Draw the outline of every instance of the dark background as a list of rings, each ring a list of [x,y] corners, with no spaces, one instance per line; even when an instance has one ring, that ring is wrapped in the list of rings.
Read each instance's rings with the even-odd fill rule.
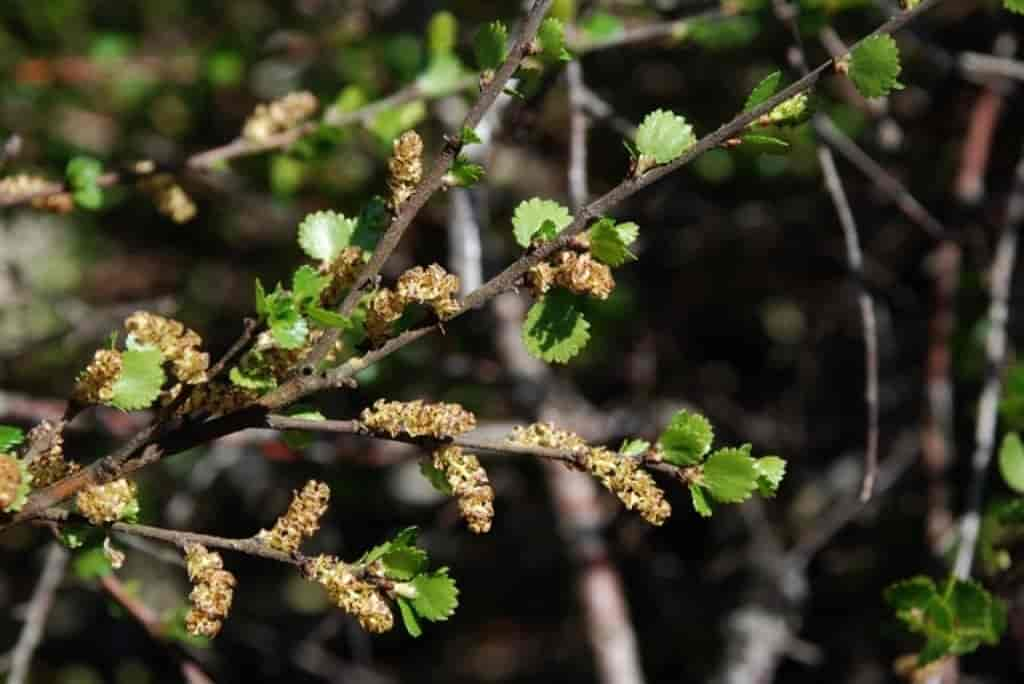
[[[889,680],[893,659],[919,646],[897,626],[880,597],[886,584],[916,573],[944,575],[951,537],[932,544],[926,534],[929,476],[916,462],[924,407],[925,358],[935,305],[929,259],[937,244],[850,164],[838,161],[866,252],[865,284],[876,297],[880,332],[882,458],[911,464],[862,514],[831,537],[805,568],[806,599],[789,603],[766,577],[773,542],[789,548],[819,529],[829,514],[855,505],[865,431],[863,346],[860,320],[836,214],[822,183],[811,133],[806,126],[789,134],[793,149],[783,158],[717,150],[626,202],[615,214],[640,224],[639,261],[618,271],[614,297],[590,307],[594,337],[585,355],[551,374],[549,385],[575,387],[614,446],[627,434],[653,438],[674,409],[689,405],[711,419],[721,443],[753,442],[757,453],[779,453],[791,466],[777,500],[720,509],[710,522],[693,513],[686,490],[665,480],[675,514],[658,530],[614,506],[601,533],[622,579],[647,681],[703,682],[723,670],[729,617],[753,604],[789,619],[800,638],[773,676],[783,682],[876,682]],[[239,582],[232,614],[214,645],[194,653],[214,680],[588,682],[596,677],[576,597],[576,566],[558,530],[544,471],[535,464],[502,457],[484,459],[497,492],[495,529],[483,538],[467,533],[452,504],[423,494],[413,450],[342,437],[293,453],[270,432],[249,434],[175,457],[140,475],[145,521],[226,536],[247,536],[272,523],[295,488],[314,476],[331,484],[333,506],[313,547],[352,559],[405,524],[417,524],[436,563],[450,566],[461,587],[459,612],[447,623],[428,625],[424,637],[367,636],[287,567],[224,553]],[[11,0],[0,5],[0,132],[20,135],[23,149],[3,172],[33,171],[59,179],[68,157],[84,152],[115,166],[142,157],[169,163],[233,139],[256,103],[306,88],[329,104],[345,86],[358,85],[371,101],[395,91],[424,68],[423,28],[435,10],[448,9],[460,19],[459,51],[469,64],[471,39],[482,21],[516,18],[519,3],[305,0],[271,2]],[[202,334],[209,351],[225,350],[252,311],[252,281],[284,279],[301,261],[294,230],[305,213],[329,207],[354,215],[371,195],[384,193],[389,144],[371,131],[353,126],[337,150],[317,161],[277,152],[238,160],[220,173],[182,179],[200,209],[194,222],[174,225],[128,186],[110,191],[103,211],[57,217],[29,208],[4,209],[0,219],[0,419],[26,426],[59,411],[77,373],[125,315],[141,307],[171,315]],[[969,118],[983,87],[941,61],[966,50],[990,53],[998,35],[1020,33],[1021,21],[989,2],[946,2],[900,35],[906,88],[888,99],[887,111],[872,110],[834,77],[817,89],[819,107],[915,195],[951,232],[963,250],[953,347],[957,434],[953,466],[941,477],[956,515],[966,486],[977,393],[984,374],[985,278],[1024,136],[1024,99],[1007,83],[979,204],[967,206],[953,195]],[[733,116],[762,75],[784,66],[791,38],[766,6],[752,12],[747,38],[633,45],[583,57],[586,84],[632,123],[658,107],[683,113],[701,136]],[[524,422],[552,387],[523,387],[495,351],[495,313],[485,308],[397,354],[363,376],[360,389],[316,398],[326,415],[347,419],[379,397],[462,401],[485,424]],[[518,201],[537,195],[567,202],[568,113],[565,82],[556,78],[542,94],[512,108],[490,153],[485,191],[474,194],[484,227],[484,272],[489,277],[517,256],[508,219]],[[166,652],[87,580],[70,575],[63,585],[35,664],[33,682],[175,682]],[[47,538],[44,531],[26,527],[0,537],[0,652],[18,637],[17,610],[32,593]],[[804,37],[811,65],[829,58],[816,37],[825,23],[852,42],[889,16],[870,1],[803,2]],[[131,547],[122,576],[155,611],[174,611],[187,600],[185,572]],[[445,263],[449,197],[440,193],[420,215],[385,274],[391,278],[412,264]],[[123,440],[137,418],[102,410],[79,419],[67,436],[67,452],[87,462]],[[618,133],[598,120],[590,127],[589,181],[595,197],[622,179],[628,161]],[[1022,674],[1021,642],[1010,632],[1001,644],[962,659],[965,681],[1011,682]],[[687,16],[711,4],[588,3],[638,24]],[[432,155],[445,129],[430,102],[420,130]],[[1023,332],[1015,287],[1010,320],[1011,343]]]

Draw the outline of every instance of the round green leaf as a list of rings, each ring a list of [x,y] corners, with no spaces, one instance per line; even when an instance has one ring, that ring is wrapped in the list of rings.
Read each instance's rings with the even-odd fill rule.
[[[349,246],[352,235],[356,227],[356,221],[334,211],[320,211],[306,216],[299,226],[298,241],[300,246],[309,257],[326,262],[333,260],[344,248]]]
[[[692,128],[684,117],[665,110],[656,110],[646,116],[637,131],[636,138],[636,147],[640,155],[652,158],[658,164],[666,164],[677,158],[697,142]]]
[[[517,206],[512,219],[515,239],[521,247],[529,247],[533,238],[542,228],[546,222],[551,222],[559,232],[572,223],[573,218],[568,209],[554,201],[533,198],[522,202]]]
[[[757,487],[758,474],[754,464],[754,460],[743,448],[723,448],[710,455],[703,466],[703,483],[709,490],[714,500],[725,503],[737,503],[748,500]]]

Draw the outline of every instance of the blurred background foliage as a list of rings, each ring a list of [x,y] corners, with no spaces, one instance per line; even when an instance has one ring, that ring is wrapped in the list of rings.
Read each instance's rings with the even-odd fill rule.
[[[553,382],[573,384],[601,414],[603,434],[654,436],[672,410],[689,404],[709,416],[724,443],[746,442],[789,459],[790,472],[776,502],[705,521],[690,513],[685,489],[667,486],[677,514],[659,530],[626,513],[612,514],[603,532],[622,573],[648,681],[708,681],[724,656],[726,615],[759,591],[756,541],[769,532],[788,545],[810,533],[824,514],[857,490],[864,433],[862,337],[835,212],[822,185],[812,134],[807,125],[786,134],[792,147],[784,157],[718,149],[638,195],[615,213],[642,226],[638,262],[618,271],[614,297],[591,305],[594,337],[585,355],[554,374]],[[271,433],[250,433],[170,460],[140,476],[145,521],[240,538],[270,524],[307,477],[326,480],[334,492],[332,512],[312,547],[350,558],[405,524],[419,524],[434,559],[451,567],[463,590],[457,615],[416,641],[399,632],[372,639],[327,605],[319,589],[274,564],[226,555],[240,582],[231,619],[214,646],[196,655],[216,680],[593,682],[594,672],[575,599],[574,568],[562,544],[540,469],[506,458],[486,462],[498,492],[496,528],[482,539],[465,533],[453,504],[434,498],[418,476],[414,451],[344,437],[292,452]],[[432,58],[425,27],[438,10],[458,17],[456,55],[471,65],[472,37],[484,21],[517,19],[520,3],[365,0],[197,1],[7,0],[0,9],[0,133],[19,135],[22,147],[2,173],[33,172],[59,181],[68,158],[85,153],[115,169],[141,158],[179,167],[189,155],[233,141],[256,104],[307,88],[325,105],[348,111],[398,91],[423,76]],[[54,216],[28,208],[3,209],[0,219],[0,419],[25,424],[59,410],[76,374],[126,314],[141,308],[171,315],[203,334],[208,350],[225,350],[252,311],[252,282],[284,280],[300,261],[294,230],[304,214],[327,207],[356,215],[372,196],[384,193],[390,140],[415,126],[433,152],[471,99],[472,90],[384,110],[366,125],[320,131],[313,141],[179,177],[200,210],[191,223],[175,225],[130,184],[109,189],[101,211]],[[964,249],[955,344],[958,455],[950,476],[956,511],[972,437],[974,398],[983,376],[984,275],[1024,134],[1022,98],[1010,96],[998,123],[982,205],[965,209],[951,197],[970,108],[980,89],[938,58],[965,50],[989,53],[998,34],[1021,29],[994,1],[947,2],[899,38],[907,87],[880,108],[857,98],[840,78],[825,81],[816,104],[959,236]],[[628,123],[659,107],[681,112],[702,135],[732,117],[761,77],[785,64],[790,37],[763,1],[738,0],[724,6],[742,14],[721,18],[718,5],[677,0],[556,3],[582,36],[597,39],[630,27],[684,20],[674,38],[592,52],[582,57],[586,84]],[[798,623],[801,642],[777,674],[785,682],[874,682],[888,680],[893,657],[914,647],[884,608],[880,589],[897,578],[944,568],[924,535],[925,488],[916,466],[856,522],[836,535],[808,567],[806,603],[782,608]],[[936,244],[855,169],[840,163],[867,255],[866,284],[879,299],[883,458],[915,447],[923,403],[923,368],[933,301],[927,258]],[[495,352],[494,315],[484,310],[452,323],[445,335],[421,341],[363,374],[359,390],[316,398],[326,416],[346,418],[379,397],[461,401],[489,425],[525,419],[530,403]],[[486,161],[486,189],[473,194],[483,225],[484,275],[494,274],[517,255],[508,218],[518,201],[537,195],[567,202],[568,107],[564,79],[552,78],[533,97],[510,106]],[[177,682],[165,652],[98,591],[86,568],[62,590],[37,659],[35,682]],[[13,611],[32,591],[45,538],[42,530],[21,529],[0,538],[0,644],[12,644],[20,626]],[[827,24],[851,42],[885,19],[889,3],[866,0],[803,0],[800,24],[812,66],[829,57],[816,38]],[[185,572],[132,548],[121,576],[151,607],[172,617],[187,600]],[[384,273],[389,279],[413,264],[447,263],[448,195],[431,201]],[[598,120],[590,126],[589,179],[594,195],[612,187],[628,170],[620,132]],[[68,434],[68,452],[89,461],[121,440],[138,418],[99,410]],[[966,660],[977,681],[1013,681],[1021,666],[1021,643],[1011,638]],[[1011,306],[1011,339],[1020,339],[1024,324]]]

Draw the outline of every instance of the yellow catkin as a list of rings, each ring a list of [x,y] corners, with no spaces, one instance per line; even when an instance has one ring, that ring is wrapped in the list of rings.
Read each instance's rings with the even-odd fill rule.
[[[27,439],[30,444],[43,446],[37,453],[36,457],[28,463],[28,469],[33,477],[33,486],[39,488],[48,486],[78,471],[81,467],[78,463],[66,460],[64,456],[62,431],[63,423],[54,423],[45,419],[29,432]]]
[[[397,212],[404,203],[414,192],[416,187],[422,179],[422,169],[423,141],[415,131],[407,131],[394,141],[392,157],[389,161],[389,175],[388,184],[391,194],[390,202],[393,210]]]
[[[307,563],[303,568],[308,578],[321,584],[326,590],[331,601],[345,612],[357,618],[362,628],[371,633],[381,633],[391,630],[394,624],[394,617],[390,606],[375,586],[356,576],[352,567],[332,556],[320,555]]]
[[[404,311],[407,301],[395,292],[387,288],[381,288],[375,292],[370,301],[367,311],[365,326],[368,337],[375,343],[379,343],[389,338],[392,333],[392,324],[399,319]]]
[[[185,223],[193,219],[197,213],[196,205],[181,185],[177,183],[171,174],[162,173],[143,178],[138,184],[141,189],[152,197],[158,211],[177,223]]]
[[[108,402],[113,396],[113,386],[121,372],[122,362],[120,353],[114,350],[103,349],[95,352],[92,362],[78,376],[75,387],[72,393],[72,398],[76,401],[83,404],[96,404]]]
[[[552,286],[559,286],[578,294],[588,295],[600,299],[607,299],[616,285],[611,270],[607,265],[597,261],[587,252],[581,253],[571,250],[564,250],[556,255],[548,262],[543,262],[531,268],[527,275],[527,283],[536,296],[546,293]]]
[[[307,90],[289,94],[271,103],[258,105],[245,123],[243,129],[243,137],[254,142],[263,142],[275,135],[289,130],[301,124],[315,113],[319,105],[317,98]]]
[[[637,510],[643,518],[653,525],[661,525],[671,515],[671,506],[665,499],[664,493],[649,474],[633,459],[611,451],[603,447],[591,447],[580,437],[571,432],[561,430],[548,423],[536,423],[525,428],[517,427],[509,438],[512,443],[525,446],[536,446],[574,452],[578,465],[592,473],[605,487],[616,495],[629,510]]]
[[[398,296],[408,302],[416,302],[431,307],[440,320],[448,320],[460,310],[460,306],[455,297],[459,290],[460,284],[459,278],[435,263],[427,267],[416,267],[407,271],[400,276],[396,286]]]
[[[78,492],[76,496],[76,506],[80,513],[96,526],[117,521],[138,510],[137,489],[135,483],[122,478],[102,485],[93,485]]]
[[[461,447],[449,445],[435,451],[433,455],[433,466],[444,474],[447,481],[457,499],[461,515],[472,532],[479,534],[488,532],[491,528],[494,515],[494,492],[486,472],[475,455],[465,453]]]
[[[268,546],[289,553],[297,552],[303,540],[313,536],[319,528],[319,521],[327,509],[330,496],[330,489],[326,484],[310,480],[300,492],[295,492],[287,512],[277,520],[271,530],[261,530],[257,537]]]
[[[611,270],[607,265],[597,261],[588,253],[580,254],[567,250],[561,253],[558,258],[555,280],[557,284],[577,294],[585,294],[602,300],[608,298],[615,286],[615,282]]]
[[[351,287],[364,264],[364,251],[358,247],[350,246],[345,248],[330,262],[321,266],[320,271],[322,275],[328,275],[331,279],[330,283],[321,294],[321,304],[325,306],[333,306],[338,300],[343,292]]]
[[[206,381],[206,372],[209,366],[209,354],[200,351],[202,340],[197,333],[175,320],[144,311],[140,311],[131,315],[125,322],[126,330],[140,343],[157,347],[166,360],[172,362],[175,376],[182,382],[188,384],[198,384]]]
[[[517,426],[508,438],[509,442],[524,446],[536,446],[580,453],[590,448],[581,437],[570,431],[562,430],[547,422],[533,424],[526,427]]]
[[[194,584],[189,596],[192,605],[185,618],[186,628],[193,635],[213,638],[220,632],[223,620],[228,616],[232,603],[236,580],[233,574],[223,569],[223,561],[219,553],[210,551],[203,545],[190,543],[185,546],[186,567],[190,581]]]
[[[0,179],[0,199],[14,199],[51,191],[55,184],[42,177],[25,174],[18,174]],[[36,208],[63,214],[73,210],[74,204],[71,195],[62,192],[54,193],[35,197],[31,201],[31,205]]]
[[[426,436],[443,439],[454,437],[476,428],[476,416],[456,403],[426,403],[421,400],[406,402],[387,401],[381,398],[370,408],[364,409],[361,415],[362,421],[371,430],[386,433],[393,437],[403,433],[413,437],[422,437]]]
[[[0,511],[6,510],[11,504],[15,503],[22,484],[22,472],[18,461],[14,455],[5,453],[0,453]]]
[[[657,486],[652,476],[640,467],[635,460],[601,447],[588,450],[584,463],[592,474],[596,476],[607,489],[615,494],[629,510],[637,510],[646,521],[660,527],[671,514],[671,506],[665,499],[664,492]]]

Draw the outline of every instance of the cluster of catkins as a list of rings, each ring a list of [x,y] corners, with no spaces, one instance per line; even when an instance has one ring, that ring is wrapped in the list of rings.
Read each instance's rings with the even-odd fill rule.
[[[178,395],[184,385],[199,385],[206,382],[210,355],[201,351],[202,339],[197,333],[175,320],[147,312],[139,311],[125,319],[125,328],[138,344],[157,348],[165,360],[171,364],[173,374],[180,382],[165,393],[164,403],[168,403]],[[120,375],[123,362],[121,352],[111,349],[97,350],[90,364],[78,376],[72,394],[74,400],[82,404],[93,404],[108,403],[114,396],[114,386]]]
[[[236,579],[232,573],[223,569],[223,560],[218,552],[212,552],[200,544],[186,544],[185,549],[185,557],[188,575],[193,587],[189,596],[191,607],[185,617],[185,626],[191,635],[213,638],[220,632],[223,620],[227,617],[231,607]]]
[[[370,408],[364,409],[361,414],[362,423],[372,431],[387,434],[394,437],[404,433],[412,437],[430,437],[440,439],[447,439],[468,432],[476,427],[475,415],[458,404],[450,403],[426,403],[421,400],[407,402],[389,401],[381,398]]]
[[[13,199],[50,191],[54,184],[42,177],[25,174],[18,174],[0,179],[0,199]],[[74,201],[70,194],[59,192],[34,197],[31,201],[31,205],[35,208],[62,214],[71,212],[74,207]]]
[[[420,136],[414,131],[407,131],[394,141],[392,156],[389,161],[389,173],[388,184],[390,192],[390,205],[393,211],[397,213],[405,202],[414,192],[416,187],[421,182],[423,167],[422,161],[423,151],[423,142]]]
[[[589,251],[589,246],[585,237],[578,237],[572,244],[579,249],[568,249],[557,252],[547,260],[532,267],[527,273],[527,282],[536,297],[548,292],[554,286],[562,287],[576,294],[588,295],[603,300],[608,298],[615,286],[615,281],[609,266],[595,259]]]
[[[439,319],[443,321],[452,318],[462,309],[456,298],[460,285],[459,277],[449,273],[435,262],[426,268],[417,266],[400,275],[394,291],[388,288],[380,288],[372,296],[369,303],[365,325],[367,333],[372,341],[379,342],[390,337],[392,324],[400,318],[408,304],[417,303],[431,308]]]
[[[243,138],[258,143],[264,142],[275,135],[289,130],[303,123],[315,113],[319,105],[317,98],[311,92],[303,91],[289,94],[271,103],[258,105],[245,123],[243,129]]]
[[[310,480],[300,492],[295,492],[291,503],[286,513],[277,520],[271,530],[261,530],[256,536],[263,544],[289,554],[297,552],[302,542],[306,539],[313,536],[319,528],[319,520],[326,512],[330,496],[330,489],[326,484]]]
[[[161,173],[145,177],[138,182],[139,188],[152,197],[158,211],[168,217],[176,223],[183,224],[194,218],[197,212],[196,206],[189,195],[171,174]]]
[[[140,344],[157,347],[165,359],[173,364],[174,374],[183,384],[198,384],[206,381],[206,372],[209,366],[209,354],[200,351],[203,339],[194,331],[187,328],[178,321],[147,312],[139,311],[126,318],[125,328]]]
[[[302,569],[307,578],[320,584],[325,588],[331,601],[347,613],[357,618],[362,628],[371,633],[381,633],[391,630],[394,624],[394,617],[390,606],[379,589],[368,580],[384,578],[383,568],[379,561],[365,566],[347,564],[330,555],[321,555],[304,562]]]
[[[94,525],[101,525],[118,521],[130,516],[138,512],[137,488],[134,482],[122,478],[100,485],[89,486],[79,491],[76,495],[75,504],[78,511]]]
[[[433,467],[442,473],[457,500],[461,515],[472,532],[479,534],[488,532],[491,528],[494,512],[493,504],[494,492],[486,472],[475,455],[465,453],[461,447],[453,445],[447,445],[438,449],[433,453],[432,462]]]
[[[571,432],[561,430],[548,423],[537,423],[524,428],[518,426],[508,438],[511,443],[526,446],[532,445],[572,452],[579,467],[590,472],[630,510],[637,510],[643,518],[653,525],[661,525],[671,515],[671,506],[665,499],[664,493],[657,485],[649,473],[642,469],[634,459],[613,452],[603,447],[591,447],[580,437]]]

